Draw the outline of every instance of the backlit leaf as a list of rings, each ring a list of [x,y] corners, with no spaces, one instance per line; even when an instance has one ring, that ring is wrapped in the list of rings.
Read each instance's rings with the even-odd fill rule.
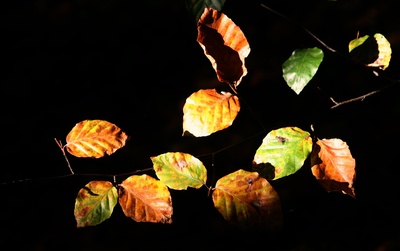
[[[198,34],[197,41],[203,49],[206,56],[210,60],[220,82],[224,82],[236,87],[239,85],[242,79],[247,73],[244,61],[250,52],[250,46],[244,34],[238,26],[229,18],[224,14],[211,8],[205,8],[204,12],[198,22]]]
[[[268,179],[278,179],[292,174],[298,171],[303,165],[305,160],[310,154],[312,150],[312,139],[309,133],[296,127],[287,127],[270,131],[264,139],[261,145],[257,150],[253,160],[253,170],[259,172],[264,177]]]
[[[183,135],[186,131],[197,137],[206,136],[231,126],[240,109],[240,106],[238,97],[228,92],[219,93],[214,89],[208,89],[204,90],[200,90],[194,93],[189,97],[187,98],[183,108]]]
[[[160,181],[145,174],[140,176],[132,175],[122,182],[119,189],[119,202],[125,215],[137,222],[168,223],[168,224],[172,223],[172,214],[173,212],[171,196],[167,186]]]
[[[102,157],[106,154],[111,155],[117,150],[124,146],[128,136],[117,126],[109,122],[102,120],[85,120],[76,124],[66,137],[66,148],[69,153],[77,157],[89,157],[98,158]]]
[[[282,215],[280,199],[277,193],[267,180],[259,176],[258,172],[249,172],[241,169],[219,179],[213,192],[212,197],[214,205],[217,209],[227,221],[244,229],[252,229],[259,228],[273,231],[278,230],[282,227]]]
[[[299,49],[295,50],[289,58],[283,63],[282,67],[283,73],[283,77],[290,88],[298,94],[299,94],[314,76],[316,73],[323,59],[324,54],[322,50],[316,47],[315,48]]]
[[[221,10],[225,3],[225,0],[185,0],[186,4],[186,7],[189,13],[192,13],[195,18],[195,19],[197,23],[203,13],[206,6],[207,7],[212,8],[216,10],[221,11]]]
[[[75,203],[74,213],[77,223],[77,227],[82,227],[93,226],[97,225],[101,223],[110,217],[117,202],[118,196],[117,189],[113,186],[111,182],[105,181],[91,181],[83,188],[79,190]]]
[[[387,39],[380,33],[376,33],[373,38],[368,35],[349,41],[349,48],[350,56],[357,62],[365,65],[369,67],[376,67],[384,71],[389,65],[391,58],[391,52],[392,54],[391,46]]]
[[[189,154],[178,152],[171,152],[152,157],[151,158],[152,163],[157,176],[160,180],[170,188],[177,190],[185,190],[189,187],[195,188],[199,188],[206,183],[207,175],[207,170],[201,161],[193,156]]]
[[[340,191],[353,197],[355,197],[354,183],[356,175],[355,170],[355,160],[352,156],[348,146],[345,142],[340,139],[332,138],[334,139],[323,139],[316,142],[317,146],[313,150],[311,157],[312,172],[320,184],[329,192]]]

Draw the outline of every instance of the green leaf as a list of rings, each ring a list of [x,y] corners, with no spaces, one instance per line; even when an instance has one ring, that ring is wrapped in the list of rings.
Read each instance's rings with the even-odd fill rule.
[[[243,229],[252,229],[259,228],[272,231],[279,230],[282,226],[282,213],[280,200],[278,194],[265,178],[260,177],[259,173],[245,171],[241,169],[233,173],[227,175],[218,180],[212,195],[213,202],[215,207],[223,216],[227,221]]]
[[[298,94],[299,94],[314,76],[318,70],[319,66],[323,59],[323,51],[316,47],[315,48],[299,49],[295,50],[289,58],[283,63],[282,67],[283,73],[283,77],[287,83],[290,88]]]
[[[201,15],[203,14],[206,7],[208,7],[216,10],[221,11],[223,6],[224,6],[226,0],[185,0],[186,2],[186,7],[188,11],[192,14],[196,22],[200,19]]]
[[[91,181],[83,188],[79,191],[76,199],[74,213],[77,223],[77,227],[82,227],[93,226],[97,225],[101,223],[110,217],[116,204],[117,204],[118,196],[117,189],[113,186],[111,182],[105,181]]]
[[[152,157],[150,158],[153,163],[153,167],[155,171],[158,178],[171,189],[180,190],[186,190],[187,187],[198,188],[205,184],[207,177],[207,170],[201,161],[193,156],[189,154],[178,152],[171,152]]]
[[[268,179],[278,179],[292,174],[298,171],[303,165],[306,158],[308,157],[312,150],[312,139],[309,133],[296,127],[287,127],[276,130],[273,130],[267,134],[261,145],[257,150],[253,160],[253,170],[259,172],[264,177]]]

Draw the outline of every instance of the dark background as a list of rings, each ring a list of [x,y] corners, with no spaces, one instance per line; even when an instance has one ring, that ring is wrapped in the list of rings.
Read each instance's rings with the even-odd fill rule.
[[[160,249],[201,250],[260,247],[264,250],[400,250],[399,211],[400,189],[398,185],[398,117],[400,113],[399,86],[392,86],[371,97],[333,109],[329,96],[340,102],[382,88],[390,82],[352,63],[339,55],[347,52],[348,42],[358,36],[381,33],[390,41],[393,52],[390,65],[384,73],[388,78],[399,79],[400,43],[399,15],[394,1],[261,1],[227,1],[223,10],[242,30],[250,43],[251,51],[245,62],[249,72],[237,89],[248,106],[242,102],[242,108],[232,127],[204,138],[182,137],[182,108],[186,98],[199,89],[221,87],[209,62],[196,40],[197,28],[183,1],[55,1],[38,0],[34,1],[10,1],[2,3],[0,28],[2,36],[1,112],[2,130],[1,158],[1,246],[31,250],[152,250]],[[285,220],[284,232],[276,234],[242,232],[228,224],[214,208],[205,188],[186,191],[171,191],[174,209],[172,225],[137,223],[123,215],[121,208],[117,205],[111,218],[96,227],[77,228],[73,213],[76,194],[89,181],[97,179],[112,181],[112,176],[152,167],[150,156],[175,151],[183,151],[199,157],[208,169],[208,185],[214,185],[217,179],[240,168],[250,170],[252,159],[264,136],[271,130],[287,126],[297,126],[309,132],[311,123],[318,138],[339,138],[347,142],[357,165],[356,199],[340,193],[325,193],[312,176],[308,160],[302,169],[289,177],[271,182],[281,197]],[[102,119],[116,124],[131,137],[126,146],[110,156],[100,159],[81,159],[68,155],[74,171],[85,176],[59,177],[69,174],[68,166],[53,138],[64,141],[65,137],[75,124],[86,119]],[[296,48],[316,47],[324,49],[324,60],[314,78],[301,94],[297,95],[287,87],[282,77],[281,65]],[[262,3],[296,20],[340,53],[331,53],[297,25],[264,9]],[[116,177],[119,183],[129,175],[121,175]]]

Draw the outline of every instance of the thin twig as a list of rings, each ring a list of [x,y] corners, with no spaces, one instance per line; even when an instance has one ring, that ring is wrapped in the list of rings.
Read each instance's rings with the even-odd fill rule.
[[[57,144],[61,150],[66,161],[72,175],[74,175],[74,172],[67,157],[63,146],[61,140],[59,141],[55,138],[54,138]]]

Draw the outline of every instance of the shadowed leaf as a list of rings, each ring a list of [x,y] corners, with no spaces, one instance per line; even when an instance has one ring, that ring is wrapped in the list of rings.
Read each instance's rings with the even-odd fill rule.
[[[225,0],[185,0],[186,4],[186,7],[189,13],[193,13],[192,14],[195,19],[196,23],[197,23],[203,13],[205,8],[207,7],[212,8],[216,10],[221,11],[221,10],[225,3]]]
[[[186,131],[197,137],[206,136],[231,126],[240,109],[240,106],[238,97],[228,92],[219,93],[214,89],[209,89],[205,90],[201,90],[192,94],[191,96],[187,98],[183,108],[183,124],[184,136]]]
[[[135,175],[131,176],[122,182],[119,189],[119,202],[125,215],[137,222],[168,223],[167,224],[172,223],[172,215],[173,211],[170,193],[167,187],[160,181],[150,176],[144,174],[140,176]]]
[[[348,145],[342,140],[334,138],[335,139],[325,139],[316,141],[317,146],[313,150],[311,159],[312,171],[313,174],[321,185],[329,192],[340,191],[353,197],[355,197],[354,182],[356,176],[355,169],[355,161],[350,152]]]
[[[323,51],[316,47],[315,48],[299,49],[295,50],[289,58],[283,63],[282,67],[283,73],[283,77],[290,88],[298,94],[299,94],[314,76],[316,73],[323,59]]]
[[[160,181],[167,185],[170,188],[178,190],[183,190],[188,188],[186,187],[199,188],[206,182],[207,176],[207,170],[201,161],[189,154],[178,152],[172,152],[159,155],[151,158],[155,172]]]
[[[77,157],[89,157],[98,158],[102,157],[106,154],[111,155],[117,150],[124,146],[128,137],[119,127],[109,122],[102,120],[84,120],[84,121],[77,123],[69,133],[66,138],[66,148],[69,153]]]
[[[278,179],[292,174],[298,171],[303,165],[305,160],[310,154],[312,150],[312,139],[309,133],[296,127],[287,127],[276,130],[273,130],[267,134],[261,145],[257,150],[253,160],[253,170],[259,172],[264,177],[268,179]]]
[[[99,224],[110,217],[117,202],[118,196],[117,189],[113,186],[111,182],[105,181],[91,181],[83,188],[79,190],[75,203],[75,207],[74,212],[75,218],[77,222],[77,227],[81,227],[94,226]]]
[[[386,38],[380,33],[376,33],[373,38],[368,35],[349,41],[349,48],[350,56],[357,62],[365,65],[369,67],[375,67],[384,70],[388,67],[391,59],[391,54],[392,52],[390,44]]]
[[[281,230],[282,225],[282,215],[280,199],[277,193],[267,180],[259,176],[258,172],[249,172],[240,169],[219,179],[213,192],[212,197],[214,205],[227,221],[244,229],[263,229],[271,231]]]
[[[239,27],[230,19],[227,16],[220,12],[211,8],[205,8],[204,12],[201,17],[198,23],[198,34],[197,41],[203,49],[206,56],[210,60],[220,82],[224,82],[236,87],[240,84],[242,77],[248,73],[244,63],[245,58],[250,54],[250,47],[245,36]]]

